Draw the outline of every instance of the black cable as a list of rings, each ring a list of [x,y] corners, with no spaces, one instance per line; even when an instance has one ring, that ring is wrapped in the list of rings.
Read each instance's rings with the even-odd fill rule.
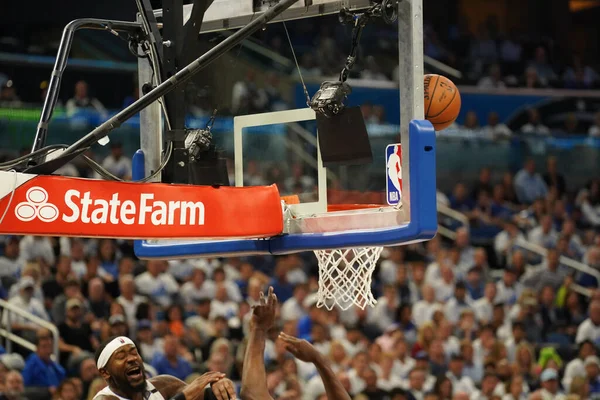
[[[42,148],[33,152],[16,158],[5,162],[0,163],[0,169],[10,168],[23,162],[34,158],[40,155],[44,155],[54,150],[64,149],[68,148],[68,145],[62,144],[56,144],[52,145],[49,145]]]

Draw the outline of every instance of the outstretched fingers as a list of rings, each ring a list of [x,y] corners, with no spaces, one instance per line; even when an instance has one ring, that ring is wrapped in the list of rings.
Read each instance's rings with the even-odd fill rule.
[[[300,340],[292,336],[288,335],[283,332],[282,331],[279,335],[279,339],[280,338],[286,343],[294,344],[299,342]]]

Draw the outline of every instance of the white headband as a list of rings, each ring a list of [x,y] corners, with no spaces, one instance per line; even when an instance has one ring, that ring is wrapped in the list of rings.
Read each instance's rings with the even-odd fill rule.
[[[119,349],[124,346],[129,345],[135,345],[133,341],[127,337],[121,336],[114,339],[105,346],[101,353],[97,362],[97,368],[99,369],[104,368],[107,364],[111,356]]]

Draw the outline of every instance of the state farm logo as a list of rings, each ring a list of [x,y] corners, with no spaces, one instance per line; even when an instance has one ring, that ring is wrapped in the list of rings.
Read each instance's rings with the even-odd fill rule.
[[[90,191],[82,193],[74,189],[67,190],[64,194],[64,202],[60,204],[62,211],[55,205],[48,202],[48,192],[42,188],[37,186],[29,189],[26,194],[27,201],[18,204],[15,208],[15,214],[18,219],[24,222],[32,221],[37,218],[43,222],[53,222],[59,218],[66,223],[78,223],[98,225],[108,224],[115,225],[191,226],[205,225],[205,207],[203,202],[183,201],[178,200],[166,202],[156,199],[154,193],[139,193],[133,201],[130,195],[123,199],[119,193],[106,194],[101,197],[94,197]]]
[[[48,194],[45,189],[36,186],[29,189],[26,193],[26,197],[27,201],[19,203],[15,208],[15,214],[18,219],[24,222],[32,221],[37,218],[43,222],[54,222],[59,216],[59,211],[57,206],[48,202]]]

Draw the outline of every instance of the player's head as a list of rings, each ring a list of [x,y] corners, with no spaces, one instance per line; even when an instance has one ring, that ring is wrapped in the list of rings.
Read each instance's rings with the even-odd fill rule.
[[[110,338],[100,345],[95,354],[95,359],[99,372],[103,378],[111,388],[116,389],[125,394],[129,394],[143,391],[146,387],[146,382],[144,364],[135,344],[129,338],[122,336]]]

